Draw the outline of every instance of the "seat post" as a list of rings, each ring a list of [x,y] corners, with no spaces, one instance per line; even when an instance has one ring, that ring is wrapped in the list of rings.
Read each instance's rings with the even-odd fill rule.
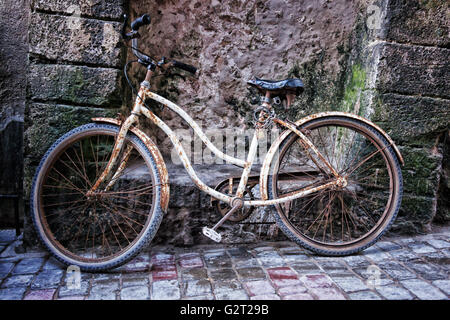
[[[262,96],[262,105],[269,108],[270,110],[271,106],[271,92],[268,90],[266,90],[264,96]]]
[[[293,102],[295,98],[295,94],[289,93],[287,93],[286,96],[287,104],[287,108],[289,108],[292,103]]]

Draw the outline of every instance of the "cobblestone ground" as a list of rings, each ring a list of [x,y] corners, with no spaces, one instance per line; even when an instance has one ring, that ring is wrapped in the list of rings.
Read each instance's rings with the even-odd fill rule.
[[[78,287],[70,287],[72,276],[65,268],[42,250],[29,250],[24,254],[15,254],[14,232],[0,230],[0,300],[15,299],[95,299],[150,299],[154,300],[169,299],[231,299],[235,300],[288,299],[302,300],[307,299],[347,299],[358,300],[399,299],[403,300],[420,299],[427,300],[448,299],[450,295],[449,265],[450,247],[450,230],[412,238],[400,238],[384,239],[361,254],[338,258],[321,257],[308,252],[291,242],[267,242],[256,245],[207,245],[179,248],[168,246],[156,246],[140,254],[135,260],[111,272],[96,274],[82,273]]]

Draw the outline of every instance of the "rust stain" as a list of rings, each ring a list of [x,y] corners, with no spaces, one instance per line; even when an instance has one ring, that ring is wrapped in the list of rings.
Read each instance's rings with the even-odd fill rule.
[[[148,148],[156,162],[158,171],[161,181],[161,195],[160,204],[164,212],[166,212],[168,207],[170,195],[170,188],[168,172],[163,158],[157,146],[143,131],[136,127],[131,127],[130,130],[132,132],[140,138]],[[92,118],[92,121],[96,122],[100,122],[109,123],[119,126],[121,125],[121,122],[116,119],[108,118],[98,117],[96,118]]]

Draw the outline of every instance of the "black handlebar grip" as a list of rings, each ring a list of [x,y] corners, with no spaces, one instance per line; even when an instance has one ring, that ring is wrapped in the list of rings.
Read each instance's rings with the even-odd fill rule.
[[[191,65],[186,64],[175,60],[172,60],[173,66],[191,73],[195,75],[197,68]]]
[[[134,31],[138,31],[138,30],[141,26],[150,24],[151,20],[150,15],[146,14],[143,15],[135,20],[131,23],[131,29]]]

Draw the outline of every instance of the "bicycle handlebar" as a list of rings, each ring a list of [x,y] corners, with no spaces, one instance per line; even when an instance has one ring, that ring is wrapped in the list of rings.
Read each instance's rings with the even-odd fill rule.
[[[182,70],[184,70],[193,74],[194,75],[196,74],[197,68],[191,65],[187,64],[174,60],[172,60],[172,64],[173,66]]]
[[[146,14],[145,14],[140,17],[134,20],[131,24],[131,29],[134,31],[138,31],[139,28],[144,25],[148,25],[152,22],[151,21],[150,15]]]
[[[126,29],[128,20],[128,16],[124,14],[124,23],[122,29],[122,35],[125,40],[129,40],[132,39],[132,51],[134,55],[138,58],[141,63],[148,65],[161,66],[160,64],[156,64],[150,57],[141,52],[138,48],[138,38],[140,37],[138,32],[139,28],[145,25],[149,25],[151,22],[151,18],[149,14],[145,14],[140,17],[136,19],[131,23],[131,27],[132,31],[127,34]],[[197,68],[191,65],[175,60],[171,60],[169,65],[180,69],[186,71],[195,75]]]

